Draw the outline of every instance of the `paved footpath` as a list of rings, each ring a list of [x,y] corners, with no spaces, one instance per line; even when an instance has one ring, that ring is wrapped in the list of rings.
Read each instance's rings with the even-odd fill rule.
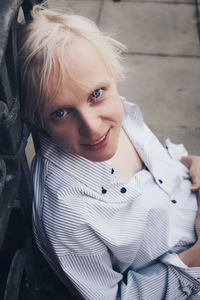
[[[126,44],[128,48],[128,52],[125,56],[126,62],[128,68],[127,79],[119,86],[121,94],[138,104],[142,110],[146,121],[162,142],[169,136],[174,143],[184,143],[190,153],[200,154],[200,46],[197,27],[197,12],[195,3],[198,0],[166,0],[151,0],[147,1],[143,0],[122,0],[119,2],[114,2],[110,0],[75,0],[71,1],[59,0],[49,0],[49,6],[58,8],[71,9],[76,13],[86,16],[92,19],[104,30],[114,32],[117,39]]]

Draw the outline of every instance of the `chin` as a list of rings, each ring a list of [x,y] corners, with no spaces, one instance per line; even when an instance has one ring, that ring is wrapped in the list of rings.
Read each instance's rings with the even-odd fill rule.
[[[84,157],[91,161],[96,162],[101,162],[109,160],[113,157],[116,151],[111,151],[113,152],[105,153],[106,154],[101,153],[93,155],[86,157]]]

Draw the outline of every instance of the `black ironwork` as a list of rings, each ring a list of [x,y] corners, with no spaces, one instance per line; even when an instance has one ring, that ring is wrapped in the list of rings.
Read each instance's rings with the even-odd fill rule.
[[[25,148],[29,134],[29,130],[25,123],[21,120],[20,115],[19,74],[16,40],[17,36],[17,18],[20,7],[23,9],[26,22],[30,21],[30,10],[34,4],[43,1],[19,0],[7,0],[5,1],[0,1],[0,299],[7,300],[74,300],[80,298],[70,282],[66,279],[68,289],[62,285],[45,261],[35,246],[32,235],[31,218],[32,187],[29,169],[25,153]]]

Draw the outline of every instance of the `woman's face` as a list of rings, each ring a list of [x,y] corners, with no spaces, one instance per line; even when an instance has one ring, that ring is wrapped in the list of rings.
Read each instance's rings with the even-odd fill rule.
[[[56,98],[48,105],[44,121],[45,128],[46,132],[50,135],[60,148],[65,151],[80,155],[89,160],[98,162],[108,160],[115,154],[118,144],[118,139],[122,124],[123,113],[123,109],[118,92],[115,77],[110,74],[98,52],[93,45],[86,40],[80,37],[75,37],[71,46],[67,49],[66,53],[67,71],[63,83]]]

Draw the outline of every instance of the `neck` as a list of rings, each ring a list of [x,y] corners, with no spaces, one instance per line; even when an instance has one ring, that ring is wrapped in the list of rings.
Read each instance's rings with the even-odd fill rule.
[[[142,169],[143,165],[142,161],[141,160],[132,143],[123,129],[122,129],[119,136],[119,141],[117,150],[115,154],[112,158],[111,161],[113,165],[113,167],[117,170],[118,180],[123,181],[127,181],[131,177],[137,172]]]

